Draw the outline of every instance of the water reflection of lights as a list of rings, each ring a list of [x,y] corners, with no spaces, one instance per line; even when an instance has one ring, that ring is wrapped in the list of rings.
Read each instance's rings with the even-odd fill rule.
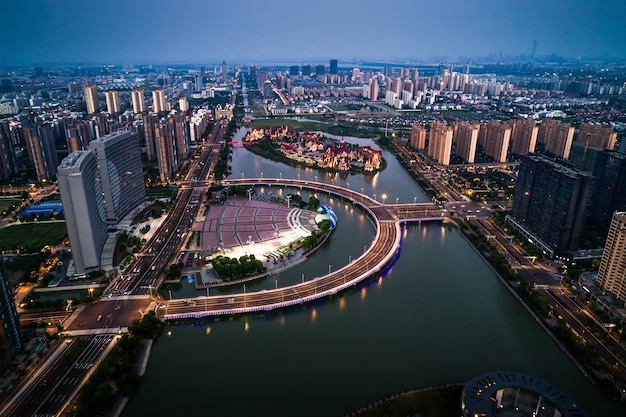
[[[169,330],[167,333],[167,336],[171,336],[172,334],[171,330],[170,332]]]
[[[361,299],[365,299],[367,290],[366,289],[365,287],[362,287],[361,292]]]
[[[282,326],[284,326],[286,321],[284,316],[281,316],[279,320],[279,324]]]
[[[441,232],[441,236],[444,237],[445,237],[446,229],[444,226],[441,226],[440,230]]]
[[[244,328],[245,332],[248,332],[250,327],[249,324],[249,322],[247,321],[245,321]]]
[[[205,332],[207,336],[208,335],[211,333],[211,329],[208,325]]]
[[[317,316],[317,312],[315,308],[313,308],[311,312],[311,320],[314,321],[316,320]]]
[[[377,185],[377,181],[379,176],[379,172],[375,172],[377,173],[372,177],[372,187],[375,189]]]
[[[345,297],[342,296],[339,300],[339,307],[340,311],[343,311],[345,307]]]
[[[380,275],[377,281],[377,287],[381,287],[383,282],[383,277],[381,276]]]

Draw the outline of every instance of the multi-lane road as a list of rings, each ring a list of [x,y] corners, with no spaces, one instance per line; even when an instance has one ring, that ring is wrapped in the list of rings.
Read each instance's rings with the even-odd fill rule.
[[[28,415],[39,417],[56,416],[60,413],[93,369],[95,364],[103,357],[113,340],[114,335],[97,335],[65,339],[44,361],[42,366],[29,378],[16,388],[16,393],[0,410],[0,415],[8,417],[18,417]],[[75,349],[79,346],[80,352],[77,358],[68,367],[64,366],[63,356],[70,350]]]

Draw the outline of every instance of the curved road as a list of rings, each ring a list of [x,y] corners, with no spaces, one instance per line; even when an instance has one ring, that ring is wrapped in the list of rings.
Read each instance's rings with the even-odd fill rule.
[[[267,178],[245,179],[223,181],[222,185],[258,185],[299,187],[335,194],[360,205],[369,213],[375,224],[376,234],[372,244],[366,252],[351,263],[336,271],[303,283],[277,289],[244,294],[202,297],[185,300],[172,300],[162,305],[156,312],[164,319],[180,319],[271,310],[306,302],[335,294],[382,271],[397,256],[401,238],[400,223],[408,221],[443,221],[443,213],[438,206],[428,203],[385,205],[363,194],[335,185],[303,180]],[[204,181],[197,181],[194,186],[202,186]]]

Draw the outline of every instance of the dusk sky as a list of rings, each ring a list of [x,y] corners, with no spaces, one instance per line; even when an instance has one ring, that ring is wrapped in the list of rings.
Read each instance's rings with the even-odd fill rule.
[[[369,0],[176,0],[108,0],[104,1],[68,0],[5,1],[0,19],[0,65],[67,63],[208,63],[225,61],[251,63],[275,60],[316,63],[332,58],[346,60],[427,61],[436,57],[483,56],[501,53],[505,56],[531,55],[534,40],[538,42],[536,56],[558,54],[569,58],[586,57],[626,58],[626,2],[622,0],[448,0],[444,1],[422,0],[375,1]]]

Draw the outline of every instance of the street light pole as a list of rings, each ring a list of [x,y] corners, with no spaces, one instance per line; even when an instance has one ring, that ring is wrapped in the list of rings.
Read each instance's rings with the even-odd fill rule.
[[[328,274],[331,274],[331,269],[332,265],[329,264],[328,269]]]

